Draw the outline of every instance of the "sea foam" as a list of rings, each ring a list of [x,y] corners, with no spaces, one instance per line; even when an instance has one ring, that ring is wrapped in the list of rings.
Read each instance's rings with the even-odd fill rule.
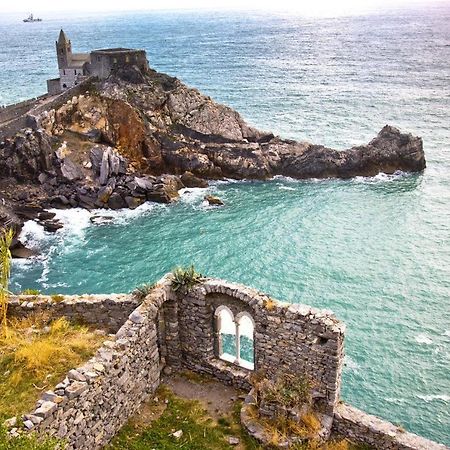
[[[416,335],[415,337],[415,341],[420,344],[430,345],[434,342],[433,341],[430,337],[423,333]]]

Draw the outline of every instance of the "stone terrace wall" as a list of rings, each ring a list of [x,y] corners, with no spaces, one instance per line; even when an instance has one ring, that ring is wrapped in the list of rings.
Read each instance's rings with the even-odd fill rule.
[[[36,410],[25,416],[25,428],[46,433],[64,439],[68,442],[68,449],[95,450],[105,445],[116,434],[129,418],[158,386],[160,381],[160,362],[157,338],[157,320],[158,310],[166,298],[167,286],[159,285],[146,299],[144,303],[134,310],[115,336],[115,340],[107,341],[87,363],[77,369],[71,370],[63,381],[56,386],[55,390],[46,392],[39,401]]]
[[[60,108],[65,103],[74,97],[86,92],[93,79],[89,78],[78,85],[65,91],[59,95],[49,99],[48,101],[44,101],[48,95],[44,95],[35,99],[28,100],[19,104],[0,109],[0,142],[5,139],[14,135],[22,129],[27,127],[36,128],[36,121],[34,118],[47,111]],[[5,124],[1,125],[4,120]],[[7,122],[8,119],[12,121]]]
[[[45,98],[48,95],[46,94],[39,97],[37,97],[14,104],[0,107],[0,123],[15,119],[24,114],[39,103],[39,101]]]
[[[8,311],[8,316],[11,317],[21,318],[42,313],[46,313],[53,318],[58,318],[63,316],[70,320],[95,326],[105,329],[111,333],[115,333],[126,320],[131,312],[139,305],[139,301],[130,295],[120,294],[113,294],[109,295],[57,296],[48,296],[40,295],[36,296],[22,295],[13,297],[9,300]]]
[[[275,377],[280,371],[309,375],[315,382],[316,398],[325,413],[331,414],[339,399],[339,395],[343,362],[343,346],[345,326],[330,312],[316,310],[304,305],[283,303],[274,301],[264,294],[250,288],[217,280],[209,280],[192,290],[185,296],[179,300],[178,311],[179,324],[178,328],[183,364],[194,371],[208,373],[228,383],[244,388],[249,388],[249,371],[218,359],[214,352],[214,313],[219,305],[227,306],[235,316],[244,311],[250,314],[255,322],[254,349],[255,371],[262,370],[269,377]]]
[[[333,433],[357,442],[365,443],[378,450],[449,450],[446,446],[405,431],[394,425],[375,416],[370,415],[346,404],[339,404],[335,411],[333,426]]]
[[[343,356],[344,325],[329,312],[316,310],[303,305],[279,303],[253,289],[219,280],[209,279],[195,287],[186,295],[176,295],[171,288],[167,275],[156,286],[139,307],[132,311],[136,301],[127,296],[67,296],[60,302],[54,302],[50,297],[40,296],[32,302],[28,296],[12,299],[9,310],[10,315],[18,317],[41,311],[52,311],[53,317],[65,315],[75,320],[117,328],[121,316],[125,322],[112,340],[106,342],[86,364],[69,372],[67,376],[54,390],[45,393],[32,413],[25,416],[25,428],[64,438],[68,443],[68,449],[96,450],[107,444],[159,384],[161,370],[167,365],[178,370],[185,368],[212,375],[224,382],[248,389],[250,371],[219,359],[214,352],[214,312],[219,305],[226,305],[235,315],[244,311],[251,314],[255,323],[255,370],[263,369],[271,377],[284,370],[300,373],[306,372],[318,383],[316,388],[323,404],[325,413],[334,418],[333,433],[386,450],[442,450],[446,447],[400,430],[393,425],[346,405],[338,403]]]

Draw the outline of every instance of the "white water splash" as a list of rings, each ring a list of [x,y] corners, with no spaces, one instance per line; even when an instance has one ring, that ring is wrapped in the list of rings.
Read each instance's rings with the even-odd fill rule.
[[[357,176],[352,178],[352,182],[357,183],[367,183],[388,182],[395,181],[399,179],[403,178],[409,175],[409,173],[398,170],[392,174],[388,174],[381,172],[376,175],[371,177]]]
[[[344,360],[344,365],[349,371],[358,372],[360,368],[360,365],[352,358],[348,355],[345,355]]]
[[[23,244],[28,247],[32,249],[38,249],[42,241],[48,237],[48,233],[46,233],[43,227],[34,221],[29,220],[24,223],[20,236],[20,239]]]
[[[420,335],[415,336],[415,341],[420,344],[431,345],[433,342],[433,340],[428,336],[424,333],[418,334]]]
[[[180,197],[181,202],[188,204],[195,204],[199,203],[200,199],[201,201],[205,195],[210,192],[210,188],[184,188],[179,191]]]
[[[433,395],[417,395],[417,397],[425,401],[426,402],[441,401],[446,402],[450,402],[450,395],[442,394],[437,394]]]
[[[278,187],[279,190],[285,190],[293,191],[297,190],[293,187],[287,186],[281,186],[283,185],[279,186]]]

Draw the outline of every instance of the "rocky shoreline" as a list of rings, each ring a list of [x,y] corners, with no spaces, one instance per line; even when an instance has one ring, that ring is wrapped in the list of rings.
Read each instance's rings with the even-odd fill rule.
[[[366,145],[339,151],[308,143],[284,139],[250,128],[236,111],[216,103],[196,90],[188,87],[175,78],[150,70],[143,74],[136,66],[118,71],[105,81],[90,80],[69,100],[57,106],[50,102],[48,108],[34,116],[27,116],[27,122],[32,126],[0,141],[0,226],[14,227],[17,236],[26,220],[36,220],[48,231],[55,231],[62,226],[46,209],[79,207],[91,210],[98,208],[114,209],[135,208],[147,201],[169,203],[177,199],[179,189],[186,187],[207,187],[208,180],[227,179],[267,179],[280,175],[301,179],[314,178],[348,178],[356,176],[374,176],[381,172],[392,173],[399,170],[411,172],[422,171],[426,166],[422,140],[386,125],[373,140]],[[15,238],[13,256],[24,257],[33,255]]]

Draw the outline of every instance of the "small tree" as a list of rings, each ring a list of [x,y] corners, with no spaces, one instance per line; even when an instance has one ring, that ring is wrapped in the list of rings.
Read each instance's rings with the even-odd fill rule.
[[[7,230],[0,230],[0,326],[3,333],[6,333],[7,321],[8,291],[9,282],[11,266],[11,255],[10,248],[14,235],[13,229],[9,229]]]

